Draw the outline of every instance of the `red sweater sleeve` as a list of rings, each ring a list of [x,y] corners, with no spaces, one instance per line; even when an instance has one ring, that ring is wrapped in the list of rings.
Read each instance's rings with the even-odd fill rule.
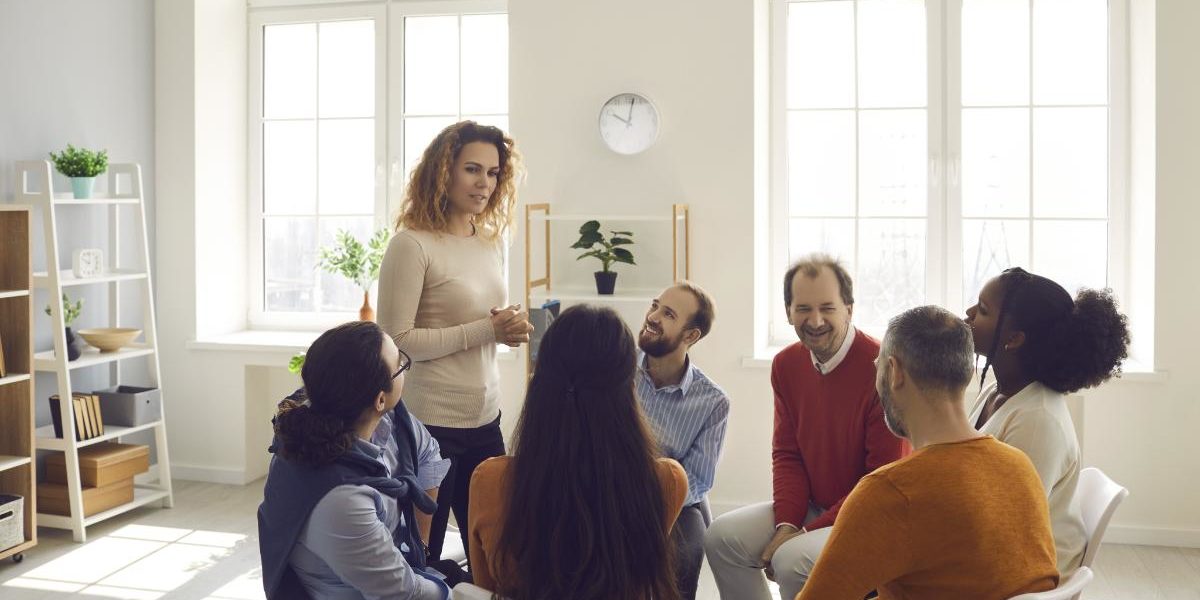
[[[869,474],[879,468],[906,456],[912,451],[907,440],[895,436],[887,427],[882,407],[877,394],[873,394],[865,416],[864,436],[866,473]],[[824,513],[806,526],[807,531],[832,526],[835,522],[846,497],[839,500]]]
[[[773,494],[775,524],[790,523],[797,527],[802,526],[807,515],[811,488],[803,457],[796,440],[796,418],[789,403],[789,394],[781,386],[780,364],[786,353],[779,353],[773,362],[771,376],[775,408],[772,456]]]

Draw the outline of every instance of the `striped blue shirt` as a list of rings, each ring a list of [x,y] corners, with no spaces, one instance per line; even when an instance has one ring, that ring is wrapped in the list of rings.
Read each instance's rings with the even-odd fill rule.
[[[647,370],[647,357],[640,353],[636,380],[639,402],[658,439],[664,456],[674,459],[682,465],[688,477],[688,492],[684,506],[700,502],[713,485],[717,463],[722,451],[729,412],[729,399],[722,389],[714,383],[688,358],[683,377],[679,384],[656,388]]]

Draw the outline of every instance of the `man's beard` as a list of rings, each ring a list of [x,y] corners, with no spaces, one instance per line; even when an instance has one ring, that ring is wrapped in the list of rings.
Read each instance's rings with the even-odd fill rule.
[[[661,334],[656,335],[653,339],[647,339],[643,332],[638,338],[638,346],[647,355],[655,358],[659,358],[673,352],[679,347],[682,342],[682,335],[672,340]]]
[[[890,382],[885,375],[883,390],[880,391],[880,400],[883,407],[885,423],[889,430],[898,437],[904,438],[908,438],[908,432],[895,407],[889,388]]]

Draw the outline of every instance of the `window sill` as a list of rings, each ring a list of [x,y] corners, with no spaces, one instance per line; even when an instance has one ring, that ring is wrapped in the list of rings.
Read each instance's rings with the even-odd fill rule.
[[[1125,362],[1121,376],[1113,381],[1117,383],[1125,382],[1132,383],[1163,383],[1169,380],[1169,372],[1160,370],[1156,370],[1151,366],[1135,360],[1130,359]],[[744,368],[763,369],[770,369],[774,356],[786,346],[773,346],[759,349],[749,356],[742,357],[741,363]]]
[[[270,353],[284,354],[290,356],[306,350],[323,331],[293,331],[247,330],[189,341],[185,346],[189,350],[232,352]],[[500,345],[497,349],[497,359],[501,361],[516,361],[519,354],[515,349]]]

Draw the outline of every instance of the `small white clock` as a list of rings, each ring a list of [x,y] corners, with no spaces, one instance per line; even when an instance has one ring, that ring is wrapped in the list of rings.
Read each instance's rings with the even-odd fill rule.
[[[652,146],[656,139],[659,131],[659,116],[657,110],[651,101],[638,93],[621,93],[606,101],[601,109],[598,122],[600,135],[607,147],[620,154],[631,155],[640,153]]]
[[[81,249],[75,251],[72,256],[72,267],[73,273],[76,278],[87,278],[100,276],[104,274],[104,255],[102,250],[96,249]]]

